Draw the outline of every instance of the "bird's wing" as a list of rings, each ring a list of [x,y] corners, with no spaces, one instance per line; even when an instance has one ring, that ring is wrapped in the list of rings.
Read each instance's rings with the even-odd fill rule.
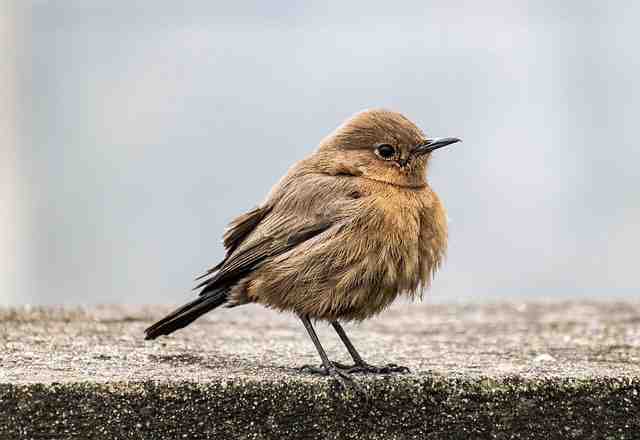
[[[242,242],[271,211],[272,207],[271,205],[265,205],[256,208],[238,217],[231,222],[224,233],[224,246],[228,254],[231,254]]]
[[[224,242],[228,252],[226,258],[219,264],[202,276],[203,280],[195,289],[202,288],[200,296],[213,290],[232,285],[263,264],[267,259],[282,255],[327,230],[335,224],[335,216],[323,200],[324,197],[313,194],[319,185],[326,185],[327,177],[320,176],[306,181],[296,181],[296,191],[291,191],[291,187],[283,187],[278,196],[272,198],[261,207],[253,210],[233,221],[224,236]],[[333,203],[341,198],[336,193],[345,193],[344,188],[339,187],[337,192],[327,192],[325,197],[330,198]]]
[[[209,269],[203,274],[195,279],[200,280],[209,277],[223,266],[229,257],[254,230],[265,216],[271,211],[272,206],[267,204],[262,206],[257,207],[246,213],[234,219],[228,226],[225,231],[223,238],[223,243],[226,250],[226,255],[224,259],[215,266]],[[203,283],[197,285],[194,290],[202,287]]]
[[[283,254],[331,227],[331,222],[318,222],[311,224],[301,225],[296,230],[276,231],[272,234],[264,235],[239,249],[226,258],[217,272],[212,273],[199,284],[196,288],[202,287],[201,295],[223,286],[232,284],[260,266],[268,258]]]

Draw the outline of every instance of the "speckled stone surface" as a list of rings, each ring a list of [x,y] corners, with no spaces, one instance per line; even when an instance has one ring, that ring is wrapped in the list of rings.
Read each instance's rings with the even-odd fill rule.
[[[295,318],[252,306],[214,312],[179,333],[154,341],[143,341],[142,330],[170,309],[165,307],[30,308],[0,309],[0,439],[63,438],[92,439],[228,438],[251,439],[416,439],[533,438],[640,439],[640,302],[568,302],[543,304],[443,305],[398,305],[371,322],[345,328],[367,361],[376,364],[392,362],[408,366],[413,373],[393,376],[356,377],[364,392],[344,392],[331,380],[297,372],[296,367],[319,362],[301,324]],[[331,329],[319,323],[319,337],[332,358],[346,362],[349,358]]]

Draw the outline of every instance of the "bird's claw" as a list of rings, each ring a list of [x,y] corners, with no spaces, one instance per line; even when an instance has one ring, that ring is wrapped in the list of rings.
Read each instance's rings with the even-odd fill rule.
[[[342,368],[344,365],[332,363],[330,367],[328,368],[323,365],[317,367],[308,365],[303,366],[298,370],[304,373],[316,374],[323,376],[330,376],[335,379],[343,390],[353,389],[365,395],[363,387],[355,381],[347,371]]]
[[[325,376],[329,375],[329,371],[322,364],[319,366],[305,365],[299,368],[298,370],[302,373],[306,373],[318,375]]]
[[[398,373],[410,373],[409,368],[391,363],[380,367],[375,366],[364,363],[360,364],[356,364],[351,366],[344,366],[343,370],[349,373],[372,374],[380,374],[384,375]]]
[[[376,374],[385,375],[397,373],[404,374],[411,372],[409,368],[391,363],[378,367],[365,363],[361,363],[352,365],[348,365],[336,362],[332,362],[333,367],[339,372],[349,374]],[[322,365],[317,367],[308,365],[306,365],[300,368],[301,372],[326,376],[331,375],[331,373]]]

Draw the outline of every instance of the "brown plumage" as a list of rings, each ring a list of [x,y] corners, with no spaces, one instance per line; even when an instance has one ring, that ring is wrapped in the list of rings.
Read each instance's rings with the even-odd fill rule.
[[[148,340],[166,334],[186,325],[209,310],[223,304],[231,307],[254,302],[282,311],[294,312],[301,317],[315,344],[317,339],[309,320],[326,320],[332,322],[357,364],[346,371],[387,372],[402,369],[391,367],[375,368],[364,363],[346,337],[338,321],[364,320],[379,313],[400,295],[417,296],[429,285],[445,254],[447,242],[447,224],[445,211],[438,197],[426,183],[427,166],[433,150],[458,141],[454,138],[428,139],[416,125],[399,113],[383,110],[369,110],[357,114],[322,141],[315,152],[292,167],[259,207],[235,219],[224,234],[226,258],[204,275],[199,297],[146,330]],[[345,379],[344,372],[328,359],[317,342],[323,362],[322,372]]]

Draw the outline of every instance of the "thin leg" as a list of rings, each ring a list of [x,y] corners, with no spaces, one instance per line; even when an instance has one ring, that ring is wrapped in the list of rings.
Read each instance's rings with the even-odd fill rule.
[[[332,367],[332,363],[329,359],[319,340],[319,339],[311,322],[307,316],[300,316],[301,319],[311,339],[315,346],[318,353],[321,358],[322,362],[324,368],[328,370]]]
[[[357,387],[357,386],[353,380],[348,374],[337,369],[329,359],[319,340],[319,339],[308,316],[299,316],[304,325],[311,339],[315,346],[318,353],[321,358],[323,366],[322,368],[307,367],[303,367],[303,371],[325,375],[330,375],[333,377],[345,388],[350,385]]]
[[[336,321],[332,321],[331,323],[333,327],[339,336],[352,358],[356,365],[364,365],[365,363],[349,339],[341,325]]]
[[[340,323],[336,321],[332,321],[331,323],[337,333],[354,361],[354,366],[335,365],[351,373],[359,372],[359,373],[382,374],[387,374],[399,372],[407,372],[411,371],[407,367],[399,366],[395,364],[388,364],[382,367],[376,367],[368,364],[363,360],[347,336]]]

